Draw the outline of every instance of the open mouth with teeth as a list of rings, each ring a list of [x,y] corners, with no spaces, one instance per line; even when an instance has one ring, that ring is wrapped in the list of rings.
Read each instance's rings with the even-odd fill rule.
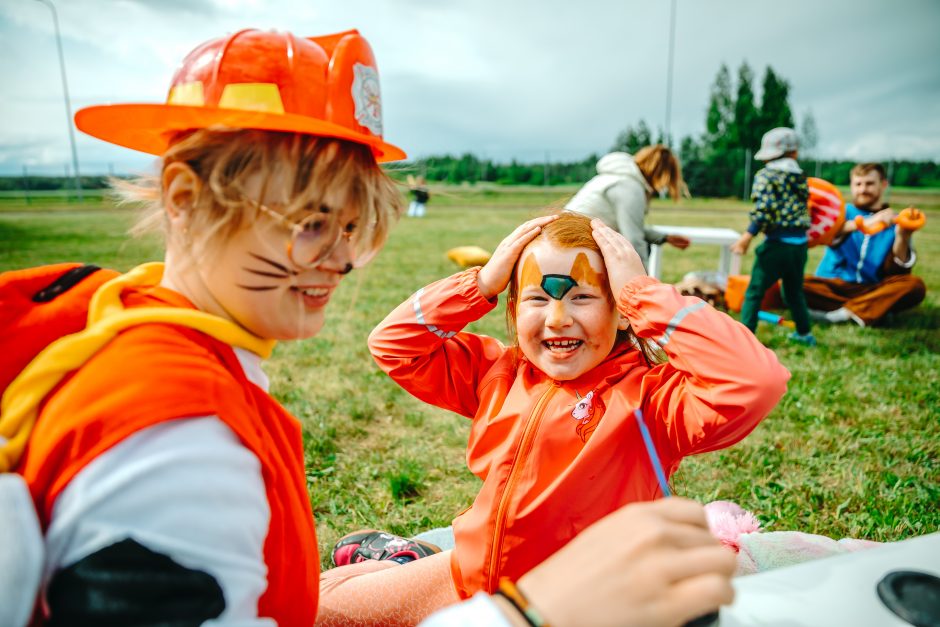
[[[328,286],[294,286],[289,289],[298,295],[305,307],[311,310],[319,310],[325,307],[330,300],[332,289]]]
[[[553,353],[563,354],[572,352],[583,344],[582,340],[566,338],[564,339],[552,339],[542,341],[542,345]]]
[[[303,295],[315,298],[324,297],[329,293],[329,288],[321,287],[311,287],[305,288],[295,287],[291,287],[290,289]]]

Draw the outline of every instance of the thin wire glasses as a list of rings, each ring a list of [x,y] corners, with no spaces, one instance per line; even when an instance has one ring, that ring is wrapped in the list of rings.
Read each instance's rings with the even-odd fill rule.
[[[308,268],[316,267],[330,256],[343,239],[351,243],[351,262],[354,267],[361,267],[372,259],[376,251],[370,250],[360,250],[362,237],[355,225],[342,227],[339,220],[326,206],[298,222],[289,219],[278,212],[260,203],[254,203],[258,209],[292,232],[287,244],[287,256],[297,267]]]

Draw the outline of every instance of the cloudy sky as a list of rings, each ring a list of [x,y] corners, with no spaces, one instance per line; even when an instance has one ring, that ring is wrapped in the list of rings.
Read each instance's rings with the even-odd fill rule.
[[[469,152],[498,160],[572,160],[608,150],[619,130],[644,118],[652,127],[665,126],[670,0],[56,0],[73,110],[95,103],[163,101],[175,67],[190,49],[205,40],[246,27],[289,30],[298,35],[317,35],[356,27],[369,39],[379,61],[387,138],[415,156]],[[702,133],[709,89],[722,62],[735,70],[746,60],[759,78],[768,64],[791,84],[791,104],[799,120],[810,110],[818,126],[820,155],[855,159],[940,158],[940,0],[677,0],[675,62],[671,127],[676,137]],[[35,0],[0,0],[0,174],[19,174],[25,164],[32,171],[60,175],[71,158],[50,8]],[[78,151],[83,173],[140,171],[153,159],[78,134]]]

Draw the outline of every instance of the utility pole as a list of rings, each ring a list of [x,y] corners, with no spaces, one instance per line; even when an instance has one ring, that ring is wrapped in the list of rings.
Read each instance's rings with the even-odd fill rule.
[[[748,200],[750,196],[750,184],[752,160],[752,153],[750,148],[745,148],[745,154],[743,192],[742,197],[744,200]]]
[[[35,0],[49,7],[52,13],[58,53],[63,90],[67,119],[67,125],[71,147],[72,161],[72,169],[74,176],[74,183],[78,196],[79,202],[83,202],[83,192],[80,180],[80,175],[77,151],[74,133],[64,57],[61,41],[57,12],[54,5],[51,0]]]
[[[31,204],[29,185],[29,178],[28,168],[26,164],[22,165],[23,175],[23,183],[25,200],[27,205]]]
[[[666,109],[665,116],[665,141],[667,146],[671,148],[671,117],[672,99],[675,37],[676,7],[677,0],[671,0],[670,28],[668,58],[667,75]]]
[[[545,160],[543,170],[543,186],[549,186],[549,166],[550,152],[546,150],[545,155]]]

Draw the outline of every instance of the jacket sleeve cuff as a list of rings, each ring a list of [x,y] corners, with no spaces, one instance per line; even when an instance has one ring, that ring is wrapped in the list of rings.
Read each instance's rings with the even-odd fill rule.
[[[756,221],[752,221],[747,228],[747,232],[754,236],[758,235],[761,229],[760,223]]]
[[[491,299],[486,299],[480,291],[478,281],[478,274],[482,268],[478,266],[467,269],[461,272],[456,275],[458,288],[457,289],[458,294],[463,298],[467,300],[468,308],[474,309],[481,307],[489,310],[494,308],[498,302],[498,294]]]
[[[625,316],[629,312],[637,308],[637,300],[639,292],[647,287],[660,284],[659,280],[653,277],[646,275],[640,275],[628,281],[621,290],[618,302],[618,308]]]
[[[912,268],[915,264],[917,259],[916,254],[912,247],[909,252],[910,256],[907,261],[902,261],[896,256],[893,257],[895,264],[901,268],[908,269]]]
[[[651,244],[657,245],[661,245],[665,243],[669,234],[650,228],[648,228],[645,233],[646,237],[646,241]]]

